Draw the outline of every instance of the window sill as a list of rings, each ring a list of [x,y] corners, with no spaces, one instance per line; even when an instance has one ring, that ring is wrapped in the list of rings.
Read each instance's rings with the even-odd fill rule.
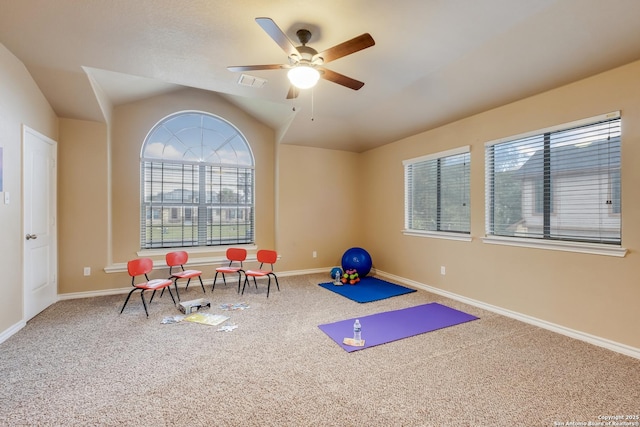
[[[226,251],[227,247],[221,247],[217,249],[213,247],[189,247],[185,248],[170,248],[144,249],[137,252],[138,257],[162,257],[162,259],[154,260],[154,269],[168,268],[164,258],[167,253],[174,251],[184,250],[188,252],[190,256],[186,265],[190,267],[219,266],[229,262],[226,256]],[[118,273],[127,272],[127,263],[114,263],[104,268],[105,273]],[[250,251],[255,251],[258,247],[254,245],[237,245],[236,247],[242,247]],[[257,262],[255,254],[253,255],[248,255],[245,262]],[[191,256],[198,254],[200,256]]]
[[[620,257],[625,257],[628,249],[617,246],[602,244],[557,241],[517,238],[491,236],[487,236],[482,239],[483,243],[541,249],[591,254],[598,255]]]
[[[407,236],[421,237],[442,239],[449,240],[472,242],[472,237],[468,234],[445,232],[424,231],[410,230],[403,230],[402,233]]]
[[[186,247],[147,249],[142,249],[137,252],[138,257],[142,257],[165,256],[167,253],[175,251],[186,251],[190,254],[208,254],[214,256],[222,255],[226,257],[226,251],[230,246],[222,246],[218,247],[212,246],[196,246],[194,247]],[[244,248],[248,251],[255,251],[258,247],[255,245],[244,245],[240,244],[238,245],[232,245],[233,247]]]

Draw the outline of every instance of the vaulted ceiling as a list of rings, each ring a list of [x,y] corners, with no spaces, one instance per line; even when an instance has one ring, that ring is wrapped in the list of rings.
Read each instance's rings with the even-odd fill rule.
[[[640,0],[397,0],[237,0],[233,1],[187,0],[0,0],[0,42],[23,62],[59,117],[99,121],[106,120],[94,93],[98,89],[114,106],[182,87],[191,87],[219,94],[275,130],[280,143],[320,147],[359,152],[640,59]],[[364,33],[371,33],[376,45],[327,64],[327,68],[366,83],[358,92],[326,80],[292,100],[285,99],[289,86],[285,70],[254,71],[246,74],[267,81],[261,88],[239,85],[240,73],[229,72],[226,67],[232,65],[287,63],[287,56],[255,21],[256,17],[271,17],[294,43],[297,29],[306,28],[313,34],[309,45],[321,51]]]

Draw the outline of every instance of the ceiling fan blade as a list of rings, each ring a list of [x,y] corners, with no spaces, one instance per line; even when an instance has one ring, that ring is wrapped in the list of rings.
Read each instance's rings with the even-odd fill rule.
[[[364,83],[341,74],[330,70],[325,68],[318,67],[317,69],[321,72],[320,76],[324,79],[338,84],[354,90],[358,90],[365,85]]]
[[[294,99],[298,97],[299,93],[300,90],[296,87],[292,85],[291,84],[286,98],[287,99]]]
[[[227,69],[234,72],[252,71],[263,70],[270,70],[283,69],[290,68],[290,66],[285,64],[271,64],[269,65],[258,65],[236,66],[228,66]]]
[[[359,51],[375,45],[375,41],[370,34],[366,33],[359,36],[332,47],[321,52],[314,56],[314,59],[319,57],[323,58],[323,62],[326,63]]]
[[[263,29],[281,48],[288,56],[299,55],[299,52],[290,40],[282,30],[275,23],[272,19],[264,17],[259,17],[254,20],[263,28]]]

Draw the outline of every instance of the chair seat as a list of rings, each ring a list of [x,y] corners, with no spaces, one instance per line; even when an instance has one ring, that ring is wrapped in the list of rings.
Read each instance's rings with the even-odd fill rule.
[[[136,288],[153,290],[163,288],[169,286],[173,283],[171,280],[165,279],[154,279],[147,282],[141,283],[134,285]]]
[[[179,271],[172,274],[172,277],[179,278],[191,278],[199,276],[203,273],[202,272],[197,270],[187,270],[183,271]]]
[[[266,276],[272,273],[272,271],[262,270],[248,270],[244,273],[248,276],[254,276],[261,277]]]
[[[242,269],[239,267],[218,267],[217,269],[216,267],[216,272],[225,273],[236,273],[240,271]]]

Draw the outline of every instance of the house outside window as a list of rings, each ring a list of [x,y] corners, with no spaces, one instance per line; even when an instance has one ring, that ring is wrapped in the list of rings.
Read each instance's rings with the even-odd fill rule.
[[[589,243],[621,244],[621,211],[620,170],[621,121],[619,111],[495,142],[487,143],[485,147],[486,171],[486,235]]]
[[[533,196],[534,197],[532,205],[533,205],[533,215],[542,215],[544,212],[544,194],[545,188],[544,184],[542,180],[537,180],[533,182],[532,190],[534,191]],[[554,212],[554,208],[553,204],[554,198],[554,188],[552,184],[550,191],[551,191],[550,198],[550,210],[552,215]]]
[[[254,159],[247,141],[237,128],[222,118],[203,112],[188,111],[177,113],[164,118],[153,127],[144,141],[141,152],[141,245],[142,249],[245,244],[254,244]]]
[[[454,233],[466,235],[470,234],[469,174],[470,168],[470,148],[466,146],[460,148],[404,161],[405,185],[405,233],[412,234]]]

